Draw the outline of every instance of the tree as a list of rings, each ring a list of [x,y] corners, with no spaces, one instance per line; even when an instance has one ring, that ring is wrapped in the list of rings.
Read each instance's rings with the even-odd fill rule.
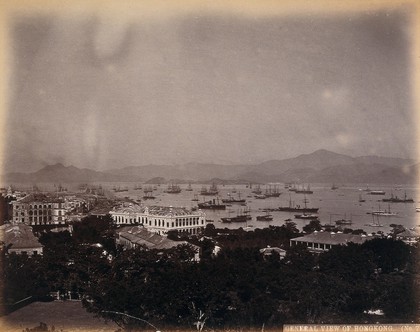
[[[309,233],[313,233],[315,231],[320,231],[322,229],[321,226],[320,222],[317,218],[316,220],[310,220],[309,224],[304,226],[303,229],[304,232]]]
[[[362,244],[362,248],[373,253],[374,262],[378,268],[381,268],[382,272],[387,273],[391,272],[395,270],[400,270],[405,269],[408,264],[410,260],[410,247],[402,241],[398,241],[391,239],[377,238],[367,241]]]

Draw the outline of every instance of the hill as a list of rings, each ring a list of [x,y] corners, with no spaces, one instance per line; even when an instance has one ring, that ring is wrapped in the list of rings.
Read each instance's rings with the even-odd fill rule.
[[[235,183],[300,182],[323,183],[337,182],[344,183],[415,183],[420,166],[410,159],[393,158],[374,156],[353,157],[324,150],[318,150],[310,154],[303,154],[296,157],[282,160],[272,160],[252,165],[227,165],[199,163],[188,163],[180,165],[155,165],[133,166],[109,170],[101,172],[88,169],[80,169],[74,166],[65,166],[61,164],[49,165],[36,172],[30,173],[8,173],[3,177],[4,182],[37,183],[47,182],[52,183],[61,182],[65,183],[114,182],[125,181],[157,183],[165,183],[175,178],[177,183],[195,182],[208,183],[215,181],[219,183]]]

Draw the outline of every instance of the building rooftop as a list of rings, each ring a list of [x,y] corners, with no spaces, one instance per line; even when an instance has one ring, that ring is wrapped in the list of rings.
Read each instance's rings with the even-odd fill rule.
[[[32,193],[16,201],[18,203],[58,203],[63,202],[63,199],[58,197],[54,197],[50,195],[47,195],[43,193]]]
[[[126,226],[121,228],[117,231],[120,237],[122,237],[130,241],[131,243],[139,245],[144,245],[151,249],[168,249],[184,244],[189,244],[185,241],[174,241],[160,235],[156,233],[151,232],[144,228],[140,226]]]
[[[395,235],[399,238],[404,238],[408,237],[409,238],[413,238],[420,237],[420,235],[416,230],[406,229],[404,231],[397,234]]]
[[[42,247],[38,240],[34,235],[32,231],[32,227],[25,224],[7,224],[0,226],[0,232],[2,240],[6,247],[11,246],[10,248],[15,249],[21,249],[38,247]]]
[[[162,206],[148,206],[134,205],[134,204],[129,206],[115,209],[111,212],[125,213],[129,214],[142,213],[151,215],[156,216],[183,216],[197,214],[199,213],[195,213],[185,208],[180,207],[176,207],[168,206],[170,207]]]
[[[291,239],[291,241],[319,243],[334,245],[346,244],[352,242],[358,244],[360,244],[372,238],[367,236],[361,235],[349,234],[329,232],[316,232],[300,237]]]

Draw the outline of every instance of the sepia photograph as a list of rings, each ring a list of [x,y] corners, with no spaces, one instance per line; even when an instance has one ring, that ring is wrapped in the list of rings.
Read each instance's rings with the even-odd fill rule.
[[[270,1],[188,1],[32,1],[20,0],[13,3],[0,2],[0,100],[0,253],[0,331],[32,332],[123,331],[259,332],[272,331],[420,331],[420,192],[419,113],[420,7],[419,1]]]

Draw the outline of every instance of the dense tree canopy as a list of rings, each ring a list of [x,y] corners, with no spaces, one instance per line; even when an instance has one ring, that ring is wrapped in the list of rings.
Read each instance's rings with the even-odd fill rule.
[[[193,262],[194,251],[187,245],[165,250],[150,250],[144,247],[127,250],[110,246],[110,251],[104,246],[109,242],[111,225],[107,222],[91,219],[75,227],[73,237],[67,232],[43,234],[40,239],[44,247],[44,256],[34,257],[11,255],[5,256],[2,271],[2,278],[6,291],[4,295],[9,302],[17,301],[28,296],[41,296],[53,291],[78,293],[82,295],[84,305],[90,310],[111,319],[125,326],[144,323],[130,319],[127,314],[147,321],[161,328],[165,326],[185,327],[194,325],[198,319],[205,320],[207,326],[216,328],[242,326],[273,326],[285,323],[336,323],[381,321],[386,322],[418,321],[418,305],[414,288],[419,279],[419,269],[415,259],[419,249],[391,239],[375,239],[360,245],[352,244],[337,247],[318,255],[310,254],[304,246],[289,247],[290,239],[299,235],[293,224],[252,231],[217,229],[212,226],[207,227],[204,238],[192,237],[187,240],[201,247],[202,257],[200,262]],[[267,245],[276,246],[287,249],[286,257],[281,260],[279,256],[263,257],[259,250]],[[371,309],[383,309],[384,317],[373,317],[363,313]],[[212,252],[216,244],[222,248],[217,256]],[[127,316],[117,315],[111,312],[122,312]]]

